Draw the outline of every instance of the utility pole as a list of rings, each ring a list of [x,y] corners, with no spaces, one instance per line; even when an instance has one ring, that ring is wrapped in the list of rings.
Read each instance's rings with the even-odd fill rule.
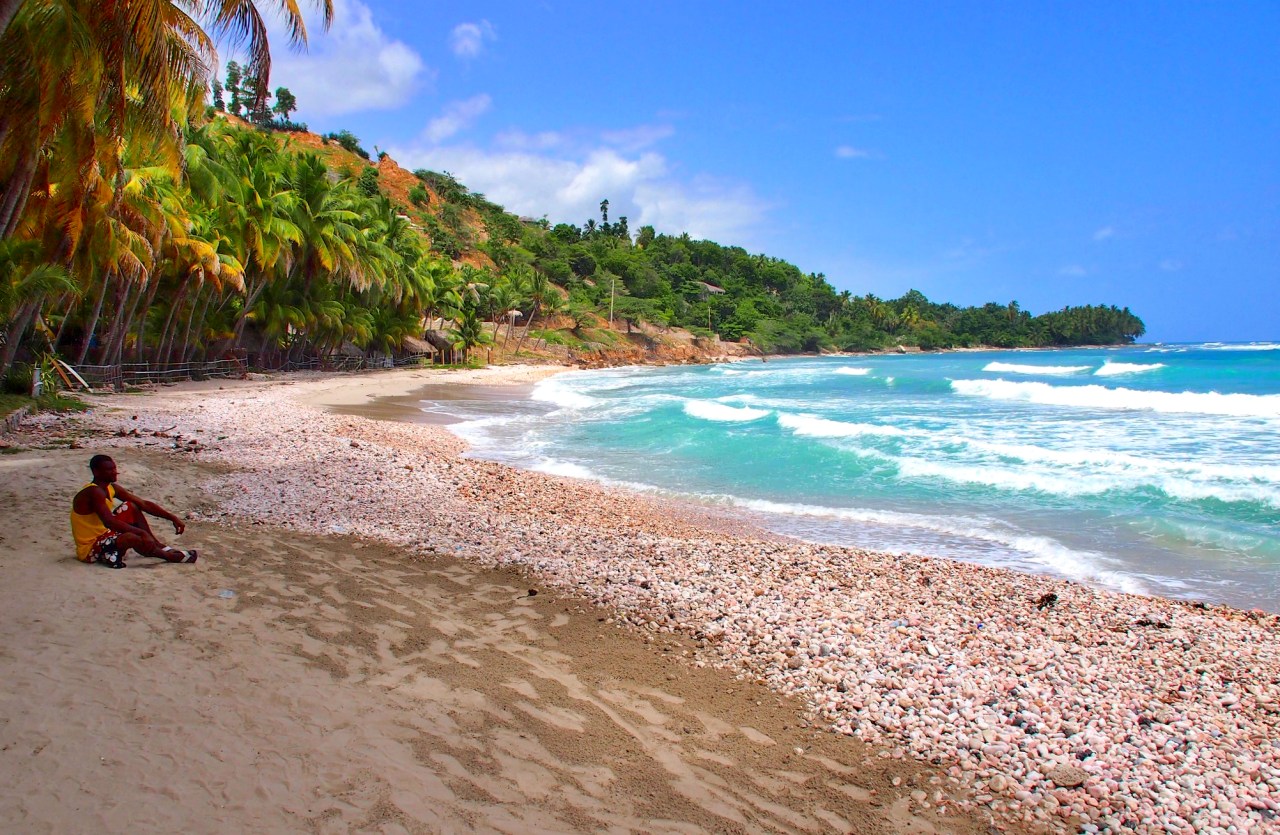
[[[616,277],[611,279],[611,297],[610,302],[609,325],[612,329],[614,313],[614,306],[616,282]]]

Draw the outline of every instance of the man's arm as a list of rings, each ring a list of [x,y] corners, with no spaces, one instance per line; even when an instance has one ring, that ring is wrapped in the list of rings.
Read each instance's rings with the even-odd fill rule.
[[[103,524],[109,529],[118,533],[128,533],[141,534],[145,533],[140,527],[128,524],[115,515],[107,500],[107,493],[105,489],[94,486],[89,495],[92,508]]]
[[[182,534],[185,529],[185,524],[179,517],[157,504],[139,497],[117,484],[114,488],[116,495],[126,501],[132,502],[138,509],[150,515],[166,519],[172,523],[176,534]]]

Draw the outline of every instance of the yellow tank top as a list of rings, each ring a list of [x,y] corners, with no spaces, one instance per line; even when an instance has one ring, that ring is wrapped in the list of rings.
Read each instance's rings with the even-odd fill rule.
[[[70,516],[71,529],[76,546],[76,555],[79,560],[84,561],[88,559],[91,547],[98,537],[109,530],[102,522],[96,513],[80,514],[75,511],[73,497],[73,505]],[[107,485],[108,504],[114,511],[116,498],[113,485]],[[95,486],[92,481],[83,487]]]

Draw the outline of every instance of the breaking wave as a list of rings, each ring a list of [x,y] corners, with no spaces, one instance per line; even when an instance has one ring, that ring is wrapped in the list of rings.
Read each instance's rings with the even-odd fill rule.
[[[1091,366],[1077,366],[1027,365],[992,361],[981,370],[989,372],[1046,375],[1067,375],[1088,371]]]
[[[950,386],[958,394],[997,400],[1026,402],[1034,404],[1112,410],[1151,411],[1163,413],[1179,413],[1271,418],[1280,417],[1280,395],[1224,394],[1217,393],[1145,391],[1122,388],[1109,388],[1101,385],[1059,386],[1038,382],[1017,382],[1001,380],[952,380]]]

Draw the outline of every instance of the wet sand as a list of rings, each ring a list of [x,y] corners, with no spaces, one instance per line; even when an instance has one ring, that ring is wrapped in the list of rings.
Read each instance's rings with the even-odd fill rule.
[[[532,384],[490,385],[461,383],[457,384],[436,383],[422,386],[409,394],[375,397],[364,403],[332,407],[330,411],[339,414],[353,415],[371,419],[442,425],[448,425],[463,422],[466,418],[460,417],[450,411],[450,405],[462,402],[481,402],[488,403],[527,401],[533,390]]]

